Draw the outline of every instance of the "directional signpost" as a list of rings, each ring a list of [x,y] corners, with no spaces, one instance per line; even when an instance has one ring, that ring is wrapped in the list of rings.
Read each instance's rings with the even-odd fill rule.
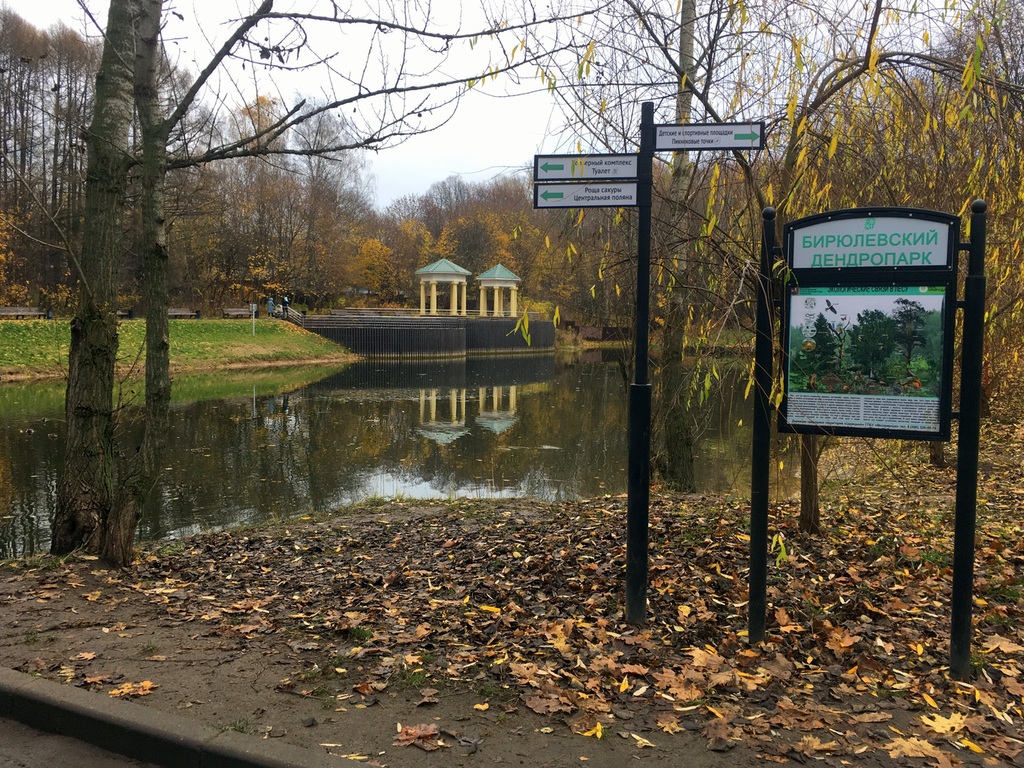
[[[676,125],[654,125],[654,102],[645,102],[642,106],[640,146],[638,154],[576,155],[536,155],[534,166],[534,208],[638,207],[637,243],[638,247],[636,298],[634,381],[629,390],[629,434],[625,619],[632,624],[641,624],[645,620],[647,603],[651,412],[652,392],[648,377],[649,306],[653,173],[653,156],[656,151],[753,150],[764,147],[764,123]]]

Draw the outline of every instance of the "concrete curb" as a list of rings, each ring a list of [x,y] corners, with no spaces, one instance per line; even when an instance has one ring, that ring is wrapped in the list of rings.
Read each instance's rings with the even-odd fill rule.
[[[220,732],[178,715],[158,711],[146,706],[111,698],[0,667],[0,717],[18,721],[39,730],[71,737],[113,753],[170,768],[338,768],[337,758],[292,745],[261,739],[230,731]]]

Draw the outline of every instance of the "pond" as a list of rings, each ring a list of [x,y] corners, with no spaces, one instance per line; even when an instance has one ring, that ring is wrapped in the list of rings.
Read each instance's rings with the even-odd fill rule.
[[[442,362],[360,362],[335,371],[301,369],[176,379],[164,471],[140,522],[139,537],[145,540],[172,538],[211,529],[322,512],[369,498],[531,497],[564,501],[626,492],[627,392],[621,365],[597,352],[566,360],[552,356],[484,357]],[[46,552],[63,446],[63,385],[0,386],[0,558]],[[744,401],[742,382],[711,406],[699,447],[697,474],[701,492],[749,491],[749,401]],[[132,404],[125,404],[126,431],[139,428],[131,424]]]

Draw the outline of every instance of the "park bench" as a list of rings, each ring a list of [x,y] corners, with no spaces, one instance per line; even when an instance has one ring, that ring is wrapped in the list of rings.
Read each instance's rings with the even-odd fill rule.
[[[37,307],[0,307],[0,319],[39,319],[47,317],[47,312]]]
[[[185,308],[170,308],[168,311],[168,315],[169,319],[194,319],[199,317],[199,313],[200,312]]]
[[[227,307],[222,309],[222,317],[226,319],[246,319],[252,316],[252,313],[249,307]]]

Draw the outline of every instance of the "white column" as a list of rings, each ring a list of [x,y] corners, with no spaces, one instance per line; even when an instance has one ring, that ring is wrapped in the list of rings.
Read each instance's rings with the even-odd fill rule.
[[[426,315],[426,286],[425,282],[421,280],[420,283],[420,315]]]
[[[481,285],[480,290],[480,301],[479,314],[482,318],[487,316],[487,300],[486,287]]]
[[[517,295],[518,287],[513,285],[510,290],[511,302],[511,311],[510,313],[513,318],[517,317]]]
[[[458,284],[452,281],[451,286],[450,309],[449,314],[453,316],[457,315],[458,311]]]
[[[430,315],[437,315],[437,285],[436,281],[430,281]]]
[[[461,316],[465,317],[468,313],[468,300],[467,296],[468,286],[468,282],[463,282],[461,285]]]
[[[493,315],[496,317],[501,316],[502,312],[501,303],[501,290],[499,286],[495,286],[493,295],[494,301],[494,308]]]

